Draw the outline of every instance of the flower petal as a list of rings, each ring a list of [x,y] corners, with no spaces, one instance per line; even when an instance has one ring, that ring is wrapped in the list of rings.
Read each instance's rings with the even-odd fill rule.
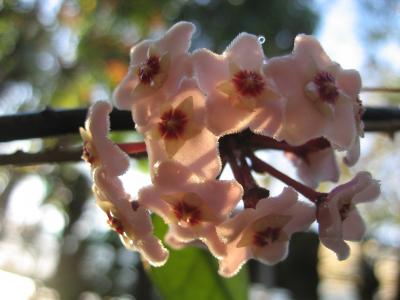
[[[206,227],[205,227],[200,237],[200,240],[204,242],[208,247],[210,251],[216,258],[220,258],[226,255],[226,246],[221,240],[218,236],[216,230],[215,226],[208,226]]]
[[[169,206],[168,206],[167,202],[161,200],[160,196],[160,192],[158,188],[153,186],[149,186],[143,188],[139,190],[138,195],[138,200],[141,205],[146,208],[155,213],[163,218],[166,223],[172,222],[174,219],[171,211]]]
[[[192,182],[198,182],[198,178],[187,168],[180,163],[176,161],[170,160],[165,160],[167,161],[157,162],[154,166],[154,170],[152,178],[152,181],[157,185],[164,188],[170,187],[171,188],[178,188],[187,183]]]
[[[343,238],[344,240],[355,241],[361,241],[364,236],[366,229],[365,224],[357,209],[353,208],[347,217],[343,222]]]
[[[287,210],[296,203],[298,198],[298,194],[294,190],[294,189],[289,187],[285,187],[280,195],[273,197],[262,199],[257,203],[256,208],[256,213],[253,219],[257,219],[263,216],[270,214],[279,214]]]
[[[161,39],[156,42],[157,49],[162,52],[168,52],[172,55],[179,55],[189,50],[192,36],[196,28],[194,24],[189,22],[184,21],[180,21],[172,26],[165,34]]]
[[[349,149],[353,144],[355,139],[358,135],[356,125],[354,121],[354,115],[353,106],[351,102],[351,99],[346,96],[342,95],[337,100],[334,110],[334,117],[329,125],[326,129],[324,135],[334,146],[340,150]]]
[[[360,156],[360,140],[358,136],[355,140],[355,141],[348,151],[347,150],[346,155],[343,159],[343,161],[346,165],[350,167],[355,165],[355,164],[358,160]]]
[[[289,236],[294,232],[303,231],[307,230],[310,226],[316,219],[316,207],[302,201],[298,201],[295,205],[291,206],[285,213],[292,216],[290,220],[287,225],[283,228],[284,232]]]
[[[283,120],[283,112],[285,101],[282,97],[273,90],[270,90],[269,87],[267,92],[263,94],[260,106],[256,110],[252,120],[249,125],[250,129],[255,133],[267,136],[273,137],[278,134],[282,126]]]
[[[204,178],[214,178],[220,173],[221,165],[217,144],[217,137],[205,127],[205,100],[203,94],[197,89],[197,83],[192,79],[183,81],[178,93],[174,96],[172,101],[169,103],[176,111],[182,107],[181,112],[187,120],[184,124],[183,132],[177,132],[179,133],[175,138],[163,137],[156,139],[148,135],[146,136],[145,141],[147,146],[150,166],[154,166],[159,161],[164,161],[174,159],[187,167],[198,176]],[[159,130],[159,124],[161,116],[147,128],[148,132],[155,130]],[[182,104],[190,99],[193,100],[193,108],[190,112],[184,111],[188,106]]]
[[[242,196],[243,192],[243,188],[237,181],[233,180],[211,180],[206,182],[202,185],[197,187],[193,186],[193,190],[197,192],[207,205],[215,214],[219,216],[218,220],[225,220],[233,209],[236,207]]]
[[[112,109],[111,105],[105,101],[98,101],[90,108],[87,120],[86,119],[85,127],[92,137],[92,142],[99,157],[100,163],[104,170],[111,176],[116,176],[124,174],[129,167],[129,157],[118,146],[111,142],[107,137],[110,125],[109,114]]]
[[[199,49],[194,52],[192,56],[193,62],[194,72],[198,81],[200,87],[207,95],[216,88],[219,83],[228,79],[229,79],[229,71],[228,64],[224,57],[220,55],[216,54],[212,52],[207,49]]]
[[[153,43],[155,41],[148,40],[145,40],[141,41],[135,45],[130,49],[130,63],[132,66],[136,66],[144,61],[148,58],[148,52],[149,48]]]
[[[207,119],[207,124],[210,129],[216,136],[220,136],[231,133],[237,132],[247,127],[249,124],[253,116],[247,109],[243,109],[236,106],[232,104],[232,101],[228,98],[230,97],[219,92],[212,92],[207,99],[206,115]]]
[[[239,272],[241,268],[252,256],[250,249],[246,247],[237,248],[236,245],[237,241],[233,241],[233,242],[228,244],[227,249],[227,255],[219,261],[219,269],[218,271],[221,276],[227,277],[231,277],[235,275]]]
[[[148,236],[148,237],[139,241],[138,240],[137,247],[140,252],[147,261],[153,266],[157,267],[161,266],[165,264],[169,256],[169,252],[164,247],[159,239],[151,235]]]
[[[260,248],[252,248],[254,257],[256,258],[265,264],[270,265],[276,264],[277,263],[283,260],[287,257],[288,253],[288,247],[289,243],[287,241],[283,242],[275,242],[270,245]]]
[[[238,35],[226,49],[223,55],[227,56],[237,64],[240,68],[250,70],[254,70],[258,71],[264,60],[264,55],[262,47],[259,41],[257,36],[247,33],[243,32]]]
[[[339,72],[336,79],[338,84],[341,88],[350,98],[355,99],[357,98],[359,93],[360,93],[361,87],[361,78],[359,72],[355,70],[344,70],[341,72]]]
[[[371,174],[368,172],[359,172],[353,180],[357,180],[358,181],[359,189],[357,193],[354,197],[352,201],[355,204],[363,202],[369,202],[373,201],[379,196],[380,192],[380,185],[378,181],[373,179],[372,178]]]
[[[316,72],[316,70],[321,70],[330,68],[334,64],[325,52],[317,39],[312,36],[303,34],[298,34],[295,39],[293,53],[297,60],[302,62],[301,66],[303,75],[313,76]]]
[[[248,225],[254,217],[255,213],[255,209],[251,208],[248,208],[241,211],[234,216],[223,223],[217,226],[217,232],[220,237],[225,241],[230,242],[238,237],[238,236]]]
[[[342,239],[333,237],[326,237],[322,238],[322,236],[320,239],[324,246],[325,246],[335,252],[339,261],[347,259],[350,254],[350,248],[347,243],[345,243]]]

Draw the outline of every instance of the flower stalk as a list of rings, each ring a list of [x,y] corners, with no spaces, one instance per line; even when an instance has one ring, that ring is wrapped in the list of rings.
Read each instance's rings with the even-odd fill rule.
[[[295,190],[314,203],[318,203],[321,199],[325,198],[326,194],[318,192],[297,181],[276,169],[269,164],[256,157],[253,153],[249,153],[248,156],[252,163],[253,170],[259,173],[267,173],[281,181],[289,186],[293,187]]]

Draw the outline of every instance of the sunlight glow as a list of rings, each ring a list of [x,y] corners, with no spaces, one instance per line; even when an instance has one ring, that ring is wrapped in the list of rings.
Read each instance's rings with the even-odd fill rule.
[[[34,281],[30,278],[11,273],[1,270],[0,271],[0,287],[2,299],[23,300],[29,299],[34,295],[36,288]]]

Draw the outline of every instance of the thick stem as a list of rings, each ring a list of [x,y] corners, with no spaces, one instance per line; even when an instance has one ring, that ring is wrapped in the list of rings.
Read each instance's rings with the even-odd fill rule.
[[[68,110],[53,110],[48,108],[40,112],[28,113],[12,115],[8,115],[0,117],[0,142],[34,138],[41,138],[66,134],[79,134],[79,127],[83,127],[87,112],[87,108]],[[362,118],[365,123],[366,131],[375,131],[392,132],[400,130],[400,108],[396,107],[366,107],[365,112]],[[131,117],[131,113],[127,111],[119,111],[115,109],[110,113],[111,127],[112,130],[134,130],[134,124]]]
[[[248,156],[252,162],[254,171],[255,170],[258,172],[265,172],[278,179],[288,185],[292,187],[301,194],[314,203],[316,203],[327,194],[318,192],[314,190],[295,180],[283,173],[273,167],[267,163],[256,157],[253,153],[249,153]]]
[[[29,153],[21,151],[18,151],[12,154],[0,155],[0,166],[8,165],[19,166],[35,165],[39,164],[50,163],[62,163],[75,162],[82,161],[82,149],[80,146],[79,148],[63,149],[55,149],[45,150],[40,152],[34,153]],[[128,153],[130,157],[137,158],[145,157],[147,152],[137,152],[133,153]]]
[[[239,157],[240,163],[240,169],[244,183],[247,189],[259,187],[258,186],[256,182],[251,173],[251,169],[248,164],[244,156],[242,154],[240,158]]]

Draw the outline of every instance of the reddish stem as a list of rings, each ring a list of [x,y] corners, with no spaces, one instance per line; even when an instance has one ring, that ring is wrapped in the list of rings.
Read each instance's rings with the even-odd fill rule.
[[[258,135],[253,135],[249,137],[249,142],[252,146],[259,147],[263,149],[271,149],[282,150],[286,152],[290,152],[295,154],[301,157],[303,157],[308,153],[319,151],[331,146],[328,140],[324,138],[319,138],[311,140],[304,144],[299,146],[293,146],[283,141],[281,142],[277,141],[274,139],[269,137]]]
[[[123,143],[117,144],[121,150],[128,154],[130,154],[143,153],[147,151],[146,148],[146,144],[143,142],[138,142],[136,143]]]
[[[251,160],[254,168],[257,172],[266,172],[283,182],[289,186],[293,187],[294,189],[314,203],[316,203],[321,199],[327,194],[318,192],[295,180],[283,173],[273,167],[267,163],[256,157],[253,153],[249,153],[248,156]]]

